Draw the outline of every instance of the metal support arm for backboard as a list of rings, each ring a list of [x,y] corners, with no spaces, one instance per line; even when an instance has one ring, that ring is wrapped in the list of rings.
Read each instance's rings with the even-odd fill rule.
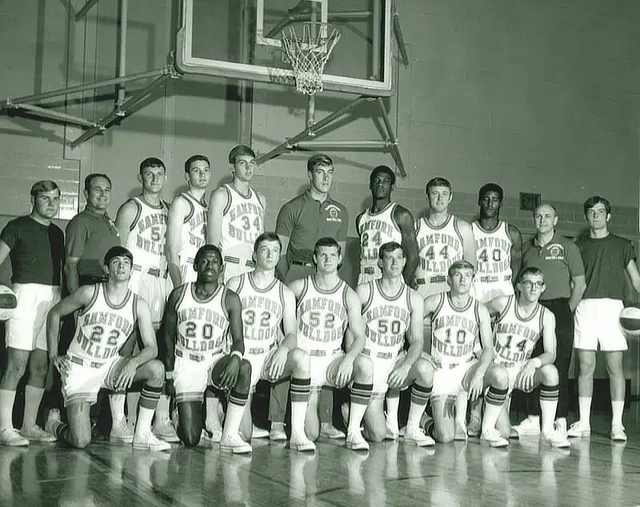
[[[396,164],[401,177],[407,177],[402,157],[398,147],[398,142],[381,97],[360,96],[342,108],[309,125],[302,131],[285,141],[257,159],[258,165],[288,152],[309,148],[316,148],[321,146],[325,148],[338,150],[363,148],[372,149],[378,149],[382,151],[390,151]],[[313,139],[319,131],[340,119],[361,103],[376,101],[383,123],[386,137],[381,141],[358,140],[348,141],[324,141]]]

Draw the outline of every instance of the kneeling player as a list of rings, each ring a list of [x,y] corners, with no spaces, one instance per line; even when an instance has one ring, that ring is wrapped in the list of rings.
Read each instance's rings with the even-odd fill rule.
[[[405,437],[405,442],[423,446],[435,445],[433,439],[425,434],[418,424],[431,392],[428,362],[420,357],[423,349],[423,301],[420,295],[403,282],[403,274],[406,258],[403,247],[398,242],[388,242],[380,247],[378,264],[382,274],[380,280],[368,282],[358,286],[357,291],[362,307],[362,313],[365,325],[365,345],[362,353],[372,358],[373,367],[373,396],[365,414],[365,429],[368,440],[379,442],[388,437],[395,439],[398,435],[397,411],[385,420],[384,403],[386,393],[389,406],[398,406],[392,401],[399,398],[399,390],[411,385],[411,400]],[[409,344],[407,352],[402,352],[406,338]]]
[[[179,414],[178,435],[185,446],[190,447],[197,445],[201,437],[203,426],[202,408],[205,389],[209,386],[230,391],[227,413],[220,443],[221,449],[237,453],[251,453],[251,446],[240,437],[239,428],[249,392],[251,376],[251,364],[243,358],[244,350],[241,304],[237,295],[219,283],[223,265],[222,255],[218,247],[207,244],[198,250],[194,260],[194,268],[197,273],[196,281],[181,285],[171,292],[167,305],[163,325],[166,348],[167,392],[174,391]],[[230,354],[225,354],[226,338],[229,329],[232,341]]]
[[[338,275],[338,265],[342,258],[340,246],[334,238],[322,238],[316,242],[313,256],[316,272],[311,276],[291,282],[290,287],[298,301],[297,318],[297,336],[299,346],[309,354],[312,391],[305,423],[307,437],[315,441],[319,434],[318,394],[322,386],[341,388],[349,384],[351,393],[350,416],[347,430],[346,447],[355,450],[367,450],[369,446],[362,436],[360,426],[371,396],[372,386],[372,364],[370,358],[360,354],[364,344],[364,329],[358,296]],[[346,354],[341,349],[347,325],[353,338],[345,343]]]
[[[562,434],[554,429],[554,423],[558,401],[559,387],[558,371],[554,365],[556,350],[555,319],[553,313],[539,304],[538,300],[544,288],[544,277],[542,271],[535,267],[527,267],[520,272],[516,286],[519,296],[503,296],[494,299],[486,304],[489,311],[498,315],[494,328],[494,361],[508,369],[510,390],[517,389],[528,393],[540,385],[540,399],[542,434],[545,441],[554,447],[567,447],[571,444]],[[511,427],[509,421],[508,402],[502,410],[498,424],[502,434],[508,437]],[[536,344],[541,336],[543,341],[543,353],[539,356],[531,359],[531,355]]]
[[[310,386],[308,354],[296,346],[295,298],[292,292],[275,278],[275,268],[280,257],[281,244],[277,234],[268,232],[261,235],[255,240],[253,258],[256,266],[254,271],[240,275],[229,280],[227,287],[237,293],[241,299],[245,350],[245,357],[252,365],[251,389],[243,420],[242,429],[243,435],[250,437],[252,433],[251,406],[251,398],[258,380],[276,381],[282,378],[290,377],[291,419],[292,426],[290,447],[302,451],[315,451],[315,444],[306,437],[304,425],[309,398]],[[282,323],[285,336],[280,344],[276,344]]]
[[[96,402],[98,392],[101,387],[120,391],[129,388],[133,382],[144,381],[133,442],[133,448],[156,450],[169,450],[171,445],[156,438],[151,431],[151,423],[164,383],[164,368],[161,362],[154,359],[158,353],[150,311],[146,302],[130,291],[128,287],[132,267],[133,257],[128,249],[116,245],[108,251],[104,258],[105,270],[109,277],[107,283],[83,286],[52,308],[47,319],[47,337],[51,361],[61,374],[68,424],[61,423],[59,410],[51,410],[46,425],[47,430],[54,434],[61,440],[76,448],[85,448],[91,442],[91,423],[89,415],[89,406]],[[57,354],[61,318],[79,310],[75,335],[65,357]],[[144,346],[136,356],[122,357],[117,354],[137,326]]]
[[[495,447],[508,446],[508,440],[504,439],[495,428],[496,422],[507,396],[508,388],[507,372],[502,366],[493,364],[493,349],[490,316],[487,308],[469,295],[473,280],[474,266],[467,261],[456,261],[448,269],[449,292],[428,297],[425,301],[425,315],[431,317],[432,333],[430,370],[433,380],[432,401],[434,425],[433,434],[436,441],[446,443],[456,439],[466,439],[466,419],[467,397],[475,401],[488,386],[485,415],[482,424],[481,441]],[[479,360],[474,357],[474,349],[479,336],[482,348]]]

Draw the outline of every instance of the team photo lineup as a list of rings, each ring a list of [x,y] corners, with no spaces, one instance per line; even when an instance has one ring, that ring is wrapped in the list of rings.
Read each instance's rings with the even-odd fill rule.
[[[146,158],[139,165],[140,194],[121,204],[113,221],[108,215],[113,182],[107,174],[91,173],[84,180],[85,207],[62,230],[52,222],[58,215],[61,191],[53,180],[37,181],[30,190],[31,214],[11,220],[0,233],[0,263],[11,262],[11,288],[1,287],[0,300],[5,326],[6,361],[0,379],[0,445],[18,447],[34,442],[58,442],[79,450],[90,444],[101,421],[109,419],[108,441],[151,452],[206,445],[236,454],[251,454],[253,438],[284,442],[291,451],[314,453],[318,439],[344,440],[346,449],[363,452],[382,440],[397,440],[411,446],[428,447],[477,437],[481,446],[508,447],[510,439],[539,435],[540,445],[567,449],[573,439],[588,437],[597,349],[604,353],[610,385],[612,441],[625,442],[623,353],[627,350],[623,302],[626,279],[640,294],[640,276],[632,243],[608,230],[612,206],[606,198],[592,195],[582,205],[588,233],[573,241],[556,232],[558,216],[553,204],[542,202],[532,211],[533,237],[525,239],[517,227],[499,219],[505,191],[498,183],[486,183],[478,190],[478,217],[470,223],[448,212],[455,193],[445,176],[425,181],[426,216],[418,217],[392,199],[397,173],[384,164],[370,171],[371,204],[354,219],[360,246],[358,280],[352,288],[341,276],[350,222],[346,207],[330,197],[334,171],[341,171],[327,154],[314,153],[305,162],[310,186],[279,209],[274,232],[265,230],[266,199],[251,183],[257,168],[255,152],[242,144],[228,152],[229,182],[211,190],[211,162],[206,155],[191,155],[183,165],[187,189],[167,204],[162,198],[168,170],[159,158]],[[527,418],[510,421],[512,391],[525,392]],[[254,424],[251,404],[268,403],[269,430]],[[572,354],[577,388],[577,419],[568,423],[568,411],[574,403],[569,377]],[[23,423],[14,425],[16,391],[25,378]],[[269,382],[269,398],[254,396],[259,381]],[[109,404],[96,403],[106,395]]]

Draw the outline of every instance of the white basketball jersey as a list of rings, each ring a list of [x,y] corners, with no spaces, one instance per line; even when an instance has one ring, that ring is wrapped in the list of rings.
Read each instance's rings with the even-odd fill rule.
[[[226,189],[228,200],[222,216],[222,231],[220,247],[227,263],[230,257],[233,261],[251,261],[254,243],[258,236],[264,232],[264,218],[265,210],[256,193],[250,188],[248,197],[243,197],[232,185],[226,184],[222,188]]]
[[[449,267],[455,262],[464,258],[464,252],[462,236],[459,230],[457,217],[450,214],[445,223],[439,226],[433,226],[428,223],[427,219],[423,217],[416,222],[416,238],[418,246],[418,252],[419,262],[415,272],[415,277],[421,296],[426,297],[448,291],[447,276]]]
[[[125,343],[135,329],[137,310],[137,296],[132,291],[128,291],[123,301],[117,305],[109,301],[104,284],[94,285],[93,297],[87,306],[79,313],[74,337],[68,349],[68,354],[90,362],[103,363],[117,355],[120,349]]]
[[[453,306],[449,293],[441,294],[439,304],[431,319],[432,331],[431,357],[436,366],[442,368],[451,368],[471,360],[473,356],[475,346],[479,338],[479,302],[471,296],[464,308],[457,308]]]
[[[360,239],[360,272],[358,282],[359,284],[381,278],[381,273],[378,263],[380,246],[389,242],[393,242],[402,243],[402,235],[400,230],[393,217],[397,204],[395,203],[389,203],[384,209],[376,213],[371,212],[369,208],[362,213],[358,222],[358,235]]]
[[[544,308],[539,303],[530,316],[525,318],[519,314],[517,303],[514,295],[508,298],[507,306],[497,319],[494,326],[494,361],[507,367],[522,365],[531,357],[535,345],[542,335],[543,326]]]
[[[180,295],[176,306],[177,322],[177,336],[175,348],[185,354],[192,353],[212,355],[224,352],[229,321],[224,302],[226,289],[223,285],[219,285],[216,291],[204,302],[198,301],[194,298],[195,283],[186,283],[180,287]]]
[[[245,349],[245,353],[258,355],[267,352],[276,342],[280,335],[280,326],[283,318],[284,302],[284,285],[276,279],[267,287],[263,289],[258,288],[254,282],[252,273],[241,274],[239,285],[236,291],[242,303],[242,314]]]
[[[477,266],[475,277],[475,295],[482,303],[499,296],[508,296],[513,294],[511,262],[511,251],[512,241],[508,231],[508,224],[501,220],[494,231],[487,231],[480,226],[478,222],[473,222],[472,226],[475,242]]]
[[[405,335],[408,331],[411,318],[410,290],[407,285],[403,283],[398,293],[392,296],[386,295],[382,290],[380,280],[369,282],[370,291],[368,300],[363,307],[362,312],[365,324],[365,331],[366,341],[364,351],[373,358],[392,359],[396,357],[402,349],[405,341]]]
[[[198,249],[205,244],[207,221],[207,207],[206,203],[196,200],[189,194],[185,192],[180,195],[190,204],[190,212],[185,216],[182,232],[182,238],[181,247],[179,255],[181,265],[185,265],[186,263],[193,264]]]
[[[347,302],[348,285],[341,279],[334,289],[326,291],[317,287],[314,278],[310,276],[304,279],[304,286],[297,305],[298,346],[312,355],[321,355],[330,356],[341,348],[343,337],[348,323]]]
[[[136,216],[130,227],[130,231],[125,246],[133,254],[134,264],[146,268],[158,268],[162,274],[167,271],[167,263],[165,252],[165,245],[168,216],[168,206],[163,200],[159,206],[153,206],[140,197],[135,197],[130,200],[137,206]]]

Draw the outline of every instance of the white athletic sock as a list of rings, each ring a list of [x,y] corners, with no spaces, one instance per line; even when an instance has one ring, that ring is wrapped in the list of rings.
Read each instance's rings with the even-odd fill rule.
[[[591,407],[592,397],[586,397],[578,396],[579,414],[579,421],[589,426],[590,424],[590,411]]]
[[[305,422],[306,414],[308,406],[308,402],[292,401],[291,404],[291,429],[292,433],[296,433],[302,436],[306,436],[305,429]]]
[[[14,403],[16,394],[16,390],[10,390],[0,389],[0,429],[13,428],[12,416]]]
[[[398,417],[399,407],[399,403],[400,399],[398,394],[398,396],[386,397],[387,415],[387,419],[390,424],[392,430],[398,431],[399,427],[399,421]]]
[[[135,434],[136,438],[141,438],[146,434],[150,433],[151,429],[151,424],[155,411],[156,410],[140,406],[138,411],[138,415],[135,430]]]
[[[455,406],[455,420],[464,428],[466,428],[466,416],[468,404],[468,392],[461,389],[456,397]]]
[[[131,391],[126,393],[127,418],[129,423],[135,426],[137,418],[137,411],[140,400],[141,393],[138,391]]]
[[[169,419],[170,416],[169,411],[169,400],[168,395],[162,394],[159,399],[158,404],[156,410],[156,419],[158,420],[165,419]]]
[[[230,435],[235,435],[239,433],[239,429],[241,422],[244,410],[244,405],[239,405],[230,402],[227,407],[227,411],[225,423],[223,429],[222,435],[222,439],[224,439]]]
[[[218,409],[220,401],[217,397],[211,396],[205,396],[206,410],[206,414],[205,427],[207,430],[211,430],[215,429],[222,430],[222,426],[218,414]]]
[[[37,416],[44,392],[44,388],[40,388],[29,385],[26,385],[25,390],[25,404],[22,428],[29,428],[35,426]]]
[[[612,407],[612,425],[622,425],[622,418],[624,406],[624,401],[613,401],[613,399],[611,403]]]
[[[425,405],[420,405],[412,401],[410,404],[406,428],[407,433],[411,430],[417,430],[419,427],[421,417],[425,409]]]
[[[557,398],[554,400],[544,399],[540,398],[541,422],[541,429],[543,433],[547,433],[552,431],[556,413],[558,402]]]
[[[113,393],[109,395],[109,400],[112,418],[113,422],[119,421],[125,419],[125,407],[126,395],[122,393]]]
[[[348,425],[348,433],[360,432],[361,423],[365,413],[368,405],[363,404],[359,403],[355,403],[351,402],[350,407],[350,413]]]

